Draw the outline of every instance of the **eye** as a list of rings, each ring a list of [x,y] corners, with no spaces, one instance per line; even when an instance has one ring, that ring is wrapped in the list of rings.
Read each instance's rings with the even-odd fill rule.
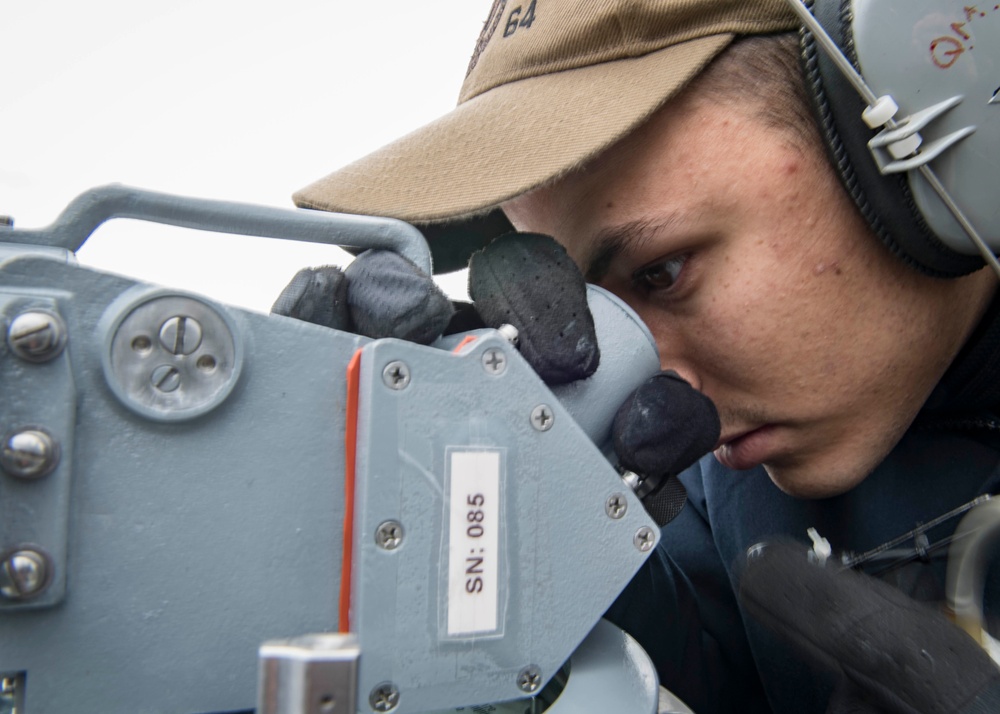
[[[685,264],[689,256],[685,254],[660,261],[636,270],[632,276],[632,283],[636,288],[646,291],[659,291],[668,290],[674,286],[680,277]]]

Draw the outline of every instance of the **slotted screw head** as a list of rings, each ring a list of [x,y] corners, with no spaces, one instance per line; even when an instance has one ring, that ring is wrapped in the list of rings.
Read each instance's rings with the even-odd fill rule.
[[[635,547],[642,552],[648,552],[655,544],[655,535],[651,527],[643,526],[637,530],[633,540]]]
[[[18,356],[27,361],[38,363],[52,360],[62,352],[67,339],[65,326],[60,318],[53,314],[42,311],[28,311],[17,316],[11,321],[7,337],[11,350]]]
[[[58,444],[52,436],[40,429],[28,428],[10,434],[4,439],[0,452],[0,468],[12,476],[24,479],[36,479],[47,475],[53,471],[59,462],[60,452]]]
[[[385,550],[393,550],[399,547],[403,539],[403,530],[402,526],[399,522],[392,520],[388,520],[379,525],[376,531],[376,544],[381,548]]]
[[[406,388],[410,382],[411,377],[409,368],[403,361],[392,361],[386,365],[383,371],[383,382],[391,389],[398,390],[402,390]]]
[[[49,575],[47,561],[43,555],[35,551],[26,549],[10,553],[0,565],[0,596],[13,600],[24,600],[32,598],[42,593],[47,587],[49,583]]]
[[[547,431],[552,428],[554,420],[554,413],[547,405],[542,404],[535,407],[531,412],[530,419],[532,426],[538,431]]]
[[[189,355],[196,351],[202,341],[202,326],[195,318],[183,315],[179,315],[167,319],[160,328],[159,338],[162,346],[169,352],[176,355]]]
[[[399,702],[400,694],[398,689],[392,682],[384,682],[375,686],[371,692],[369,698],[369,702],[372,709],[377,712],[388,712],[395,708]]]
[[[179,370],[175,367],[171,365],[162,365],[155,368],[151,374],[150,381],[154,388],[161,392],[167,393],[175,391],[181,386],[181,376]]]
[[[613,519],[620,519],[627,513],[627,501],[624,495],[620,493],[616,493],[609,497],[606,503],[606,512],[609,517]]]
[[[535,665],[528,665],[519,672],[517,679],[517,685],[520,690],[526,693],[534,693],[540,688],[541,682],[541,670]]]

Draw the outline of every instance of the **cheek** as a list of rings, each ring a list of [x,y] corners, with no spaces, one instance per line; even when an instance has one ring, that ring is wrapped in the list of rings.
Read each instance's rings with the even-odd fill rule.
[[[816,390],[818,381],[833,378],[844,366],[841,350],[851,343],[841,329],[848,316],[838,314],[844,307],[830,276],[816,276],[799,261],[789,260],[783,251],[761,239],[753,262],[722,259],[724,269],[716,271],[687,310],[673,312],[648,310],[665,359],[675,358],[689,364],[698,375],[707,391],[726,391],[760,396],[796,390]]]

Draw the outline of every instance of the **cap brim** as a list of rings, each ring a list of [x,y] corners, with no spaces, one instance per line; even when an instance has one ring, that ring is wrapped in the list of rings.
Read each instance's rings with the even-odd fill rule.
[[[300,190],[292,198],[301,207],[348,213],[388,216],[414,223],[445,221],[482,213],[580,166],[629,133],[682,88],[734,39],[729,33],[688,40],[645,55],[541,75],[498,86],[462,104],[447,115]]]

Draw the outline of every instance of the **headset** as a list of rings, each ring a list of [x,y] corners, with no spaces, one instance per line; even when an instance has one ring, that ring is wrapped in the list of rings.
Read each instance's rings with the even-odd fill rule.
[[[803,22],[801,45],[805,76],[832,159],[850,195],[881,240],[907,263],[932,276],[959,277],[988,264],[1000,275],[1000,265],[994,253],[1000,248],[1000,0],[975,5],[973,0],[787,0]]]

